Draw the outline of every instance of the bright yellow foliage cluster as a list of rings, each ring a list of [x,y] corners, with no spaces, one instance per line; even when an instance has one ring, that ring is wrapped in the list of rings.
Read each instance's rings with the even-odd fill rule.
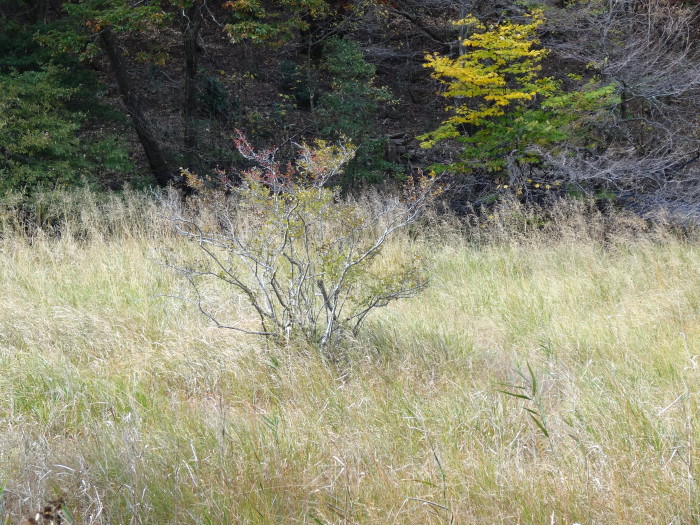
[[[453,115],[444,122],[444,126],[423,143],[423,147],[432,147],[438,140],[459,136],[455,126],[462,124],[482,125],[490,119],[504,115],[510,106],[531,101],[538,95],[550,95],[556,91],[557,84],[551,77],[539,78],[540,63],[549,51],[537,48],[536,30],[545,22],[541,11],[534,11],[530,16],[530,22],[525,24],[508,22],[495,26],[487,26],[471,15],[455,24],[469,28],[474,32],[460,43],[466,51],[455,59],[438,54],[428,55],[424,66],[433,69],[432,76],[448,86],[442,95],[457,100],[457,104],[446,109],[453,111]]]

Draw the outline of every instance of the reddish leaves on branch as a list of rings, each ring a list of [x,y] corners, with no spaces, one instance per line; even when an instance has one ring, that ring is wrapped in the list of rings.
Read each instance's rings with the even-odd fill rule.
[[[244,158],[257,164],[257,167],[249,169],[243,173],[244,177],[263,183],[276,193],[282,192],[292,184],[295,172],[291,163],[287,164],[285,171],[280,168],[280,164],[275,159],[276,147],[256,151],[248,141],[242,131],[237,129],[235,132],[234,143],[238,151]]]

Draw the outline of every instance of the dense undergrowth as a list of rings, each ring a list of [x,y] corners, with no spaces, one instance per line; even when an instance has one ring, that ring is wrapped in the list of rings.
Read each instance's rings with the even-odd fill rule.
[[[76,523],[696,523],[700,518],[697,484],[700,315],[700,247],[694,232],[680,232],[618,212],[602,214],[579,203],[561,203],[544,216],[514,205],[466,223],[435,215],[387,246],[388,254],[404,252],[409,243],[428,257],[433,275],[431,286],[418,297],[377,312],[333,364],[304,345],[275,346],[258,337],[215,329],[187,303],[171,297],[184,295],[182,279],[159,264],[167,253],[191,256],[197,248],[176,234],[155,201],[137,194],[99,198],[87,192],[79,196],[49,195],[20,221],[9,199],[3,203],[0,268],[0,514],[14,524],[48,500],[63,497]],[[251,314],[227,289],[209,290],[242,318]],[[43,229],[32,228],[36,208],[44,214]],[[510,389],[531,398],[515,398],[499,391]],[[547,431],[547,437],[526,410],[532,410]]]

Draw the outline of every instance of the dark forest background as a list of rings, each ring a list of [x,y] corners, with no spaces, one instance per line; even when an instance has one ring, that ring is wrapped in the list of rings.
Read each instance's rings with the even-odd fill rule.
[[[374,184],[392,187],[423,172],[443,171],[451,189],[446,198],[454,209],[492,202],[505,194],[536,203],[553,196],[588,196],[642,208],[654,203],[691,211],[699,196],[700,142],[700,4],[667,0],[574,1],[398,0],[141,0],[0,0],[0,194],[30,195],[38,189],[87,185],[102,191],[182,184],[182,167],[212,181],[223,174],[231,178],[248,165],[231,141],[235,130],[241,130],[257,148],[273,148],[278,160],[293,159],[301,142],[351,140],[359,150],[338,183],[346,191],[360,191]],[[477,123],[461,124],[426,148],[426,138],[445,122],[459,105],[475,104],[475,97],[449,95],[447,85],[425,63],[434,54],[454,60],[475,51],[462,43],[468,36],[525,24],[539,11],[543,21],[531,39],[535,49],[546,50],[534,73],[557,84],[557,97],[552,101],[538,94],[504,116]],[[483,27],[454,24],[471,14]]]

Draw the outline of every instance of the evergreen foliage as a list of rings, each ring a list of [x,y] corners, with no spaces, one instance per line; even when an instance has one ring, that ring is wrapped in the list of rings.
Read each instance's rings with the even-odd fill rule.
[[[375,86],[376,67],[367,62],[359,45],[347,39],[334,38],[328,41],[324,49],[324,60],[323,69],[330,81],[330,89],[324,93],[319,106],[319,112],[321,123],[321,136],[328,139],[335,140],[345,137],[351,138],[358,146],[355,158],[348,164],[345,175],[347,184],[355,181],[378,182],[390,176],[400,176],[403,172],[402,167],[383,160],[383,137],[376,135],[375,123],[380,103],[391,103],[392,94],[385,88]]]
[[[223,83],[217,77],[209,76],[202,79],[199,91],[198,102],[200,110],[203,114],[209,117],[222,117],[231,109],[232,105],[229,95]]]
[[[55,66],[49,66],[41,71],[16,72],[0,76],[0,195],[14,189],[32,190],[38,187],[68,186],[96,180],[101,176],[131,171],[133,167],[123,142],[116,136],[103,134],[81,141],[80,132],[87,120],[86,113],[77,111],[72,106],[79,88],[70,86],[66,78],[66,72]]]

